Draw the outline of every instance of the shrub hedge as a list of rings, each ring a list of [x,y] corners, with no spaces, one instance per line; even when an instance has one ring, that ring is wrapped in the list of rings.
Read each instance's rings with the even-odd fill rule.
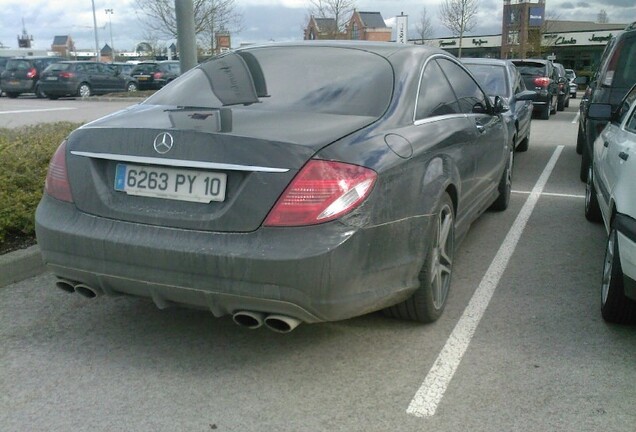
[[[0,128],[0,245],[9,234],[34,235],[34,213],[42,194],[49,162],[55,150],[71,131],[81,125],[77,123],[60,122],[16,128]]]

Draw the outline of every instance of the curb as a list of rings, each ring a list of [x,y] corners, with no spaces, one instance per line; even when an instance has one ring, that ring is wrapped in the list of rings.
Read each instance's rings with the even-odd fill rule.
[[[5,254],[0,256],[0,288],[38,275],[46,271],[46,268],[44,264],[40,253],[39,246],[35,245],[24,249]]]

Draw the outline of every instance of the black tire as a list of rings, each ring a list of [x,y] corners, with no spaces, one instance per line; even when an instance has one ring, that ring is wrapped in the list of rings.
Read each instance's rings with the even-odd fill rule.
[[[83,82],[78,86],[77,95],[78,96],[84,98],[90,97],[92,94],[91,88],[89,84],[85,82]]]
[[[499,196],[493,203],[490,207],[490,210],[499,211],[503,211],[507,209],[509,204],[511,192],[511,187],[513,170],[514,162],[514,151],[510,150],[510,154],[498,186]]]
[[[40,85],[37,85],[35,88],[35,94],[37,98],[42,99],[47,97],[46,95],[41,89]]]
[[[585,144],[585,138],[582,131],[580,125],[578,129],[576,148],[576,153],[580,155],[582,152],[583,147]]]
[[[515,150],[519,152],[525,152],[528,150],[529,146],[530,132],[530,127],[526,136],[522,141],[518,142],[520,143],[516,146]]]
[[[12,92],[6,92],[7,97],[14,99],[18,97],[20,93]]]
[[[564,100],[564,99],[559,100],[558,98],[557,100],[557,111],[563,111],[565,107]]]
[[[555,98],[551,98],[550,103],[550,114],[556,114],[558,110],[558,96],[557,98],[557,103],[556,103],[553,108],[552,106],[554,99]]]
[[[138,91],[138,87],[136,83],[134,82],[129,82],[126,87],[126,90],[129,92],[133,92]]]
[[[583,183],[587,181],[588,168],[591,163],[591,159],[588,153],[587,147],[585,144],[582,149],[581,161],[580,172],[580,179]]]
[[[437,205],[430,239],[427,243],[426,257],[419,275],[420,286],[411,297],[401,303],[388,308],[383,311],[385,315],[396,318],[427,323],[436,321],[442,314],[446,304],[450,286],[455,243],[454,218],[454,211],[453,204],[449,195],[445,192]]]
[[[570,97],[568,96],[565,101],[564,106],[566,108],[568,108],[570,104]]]
[[[544,106],[546,107],[542,109],[541,112],[540,118],[543,120],[549,120],[550,116],[551,110],[550,102],[548,102],[548,105]]]
[[[617,232],[612,223],[607,242],[601,287],[601,313],[604,320],[608,322],[623,324],[629,324],[636,322],[636,302],[626,297],[624,291],[623,274],[620,259],[617,235]]]
[[[602,222],[602,217],[598,201],[594,184],[594,178],[592,164],[589,164],[587,178],[586,182],[585,205],[585,216],[588,221],[595,222]]]

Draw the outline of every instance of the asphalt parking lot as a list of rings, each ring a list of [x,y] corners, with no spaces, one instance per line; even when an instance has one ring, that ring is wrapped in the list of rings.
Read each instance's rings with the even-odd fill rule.
[[[636,394],[636,327],[608,325],[600,317],[600,281],[605,239],[604,227],[587,222],[583,214],[584,184],[578,180],[580,157],[575,153],[577,100],[548,121],[533,120],[529,151],[516,154],[511,205],[504,213],[485,213],[473,226],[457,251],[449,303],[442,318],[431,326],[389,319],[378,313],[340,322],[301,326],[286,336],[262,328],[253,332],[236,326],[229,317],[216,319],[209,312],[180,309],[158,310],[150,301],[126,297],[87,299],[55,289],[53,276],[46,273],[0,288],[0,429],[8,431],[176,431],[386,431],[622,431],[634,430]],[[73,100],[53,101],[24,98],[10,101],[0,98],[0,127],[77,117],[85,121],[123,107],[127,103]]]

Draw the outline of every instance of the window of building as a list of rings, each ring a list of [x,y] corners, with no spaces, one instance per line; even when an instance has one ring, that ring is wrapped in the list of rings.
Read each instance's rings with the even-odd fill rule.
[[[359,40],[360,37],[359,33],[359,29],[358,24],[354,21],[352,25],[352,39],[355,40]]]

